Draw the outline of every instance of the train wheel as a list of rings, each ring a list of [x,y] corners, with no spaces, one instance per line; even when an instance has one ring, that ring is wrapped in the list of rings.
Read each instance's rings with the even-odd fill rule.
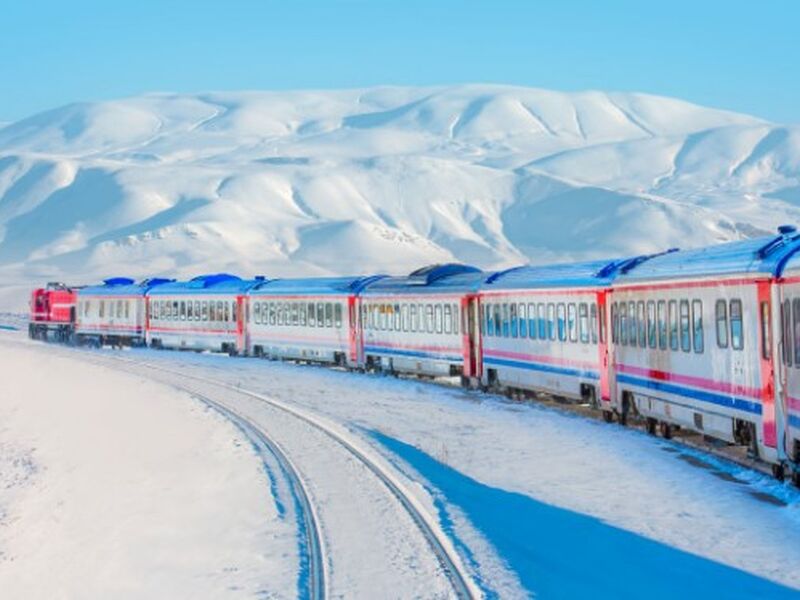
[[[792,474],[791,478],[792,482],[796,487],[800,488],[800,471],[794,471]]]
[[[656,435],[657,427],[657,420],[649,416],[646,421],[646,430],[648,434],[652,435]]]
[[[781,464],[772,464],[772,473],[774,478],[780,482],[783,482],[785,479],[785,467]]]
[[[673,434],[672,427],[669,423],[661,421],[660,426],[660,433],[664,439],[671,439]]]
[[[614,415],[612,411],[608,410],[603,410],[605,411],[602,411],[604,421],[607,423],[612,423],[614,419]]]

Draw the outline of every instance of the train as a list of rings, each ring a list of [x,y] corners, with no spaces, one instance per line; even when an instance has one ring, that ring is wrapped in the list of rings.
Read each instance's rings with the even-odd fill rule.
[[[632,420],[643,423],[649,433],[669,438],[681,428],[727,444],[745,446],[751,456],[769,464],[775,477],[800,485],[800,236],[794,226],[781,226],[774,235],[688,250],[672,250],[623,258],[548,265],[528,265],[490,272],[464,264],[429,265],[404,276],[374,275],[306,278],[244,278],[224,273],[197,276],[191,280],[110,278],[97,285],[74,287],[52,283],[31,293],[29,334],[31,338],[81,344],[181,349],[323,364],[360,371],[376,371],[427,378],[452,377],[468,388],[526,398],[545,394],[586,404],[600,412],[605,420],[625,425]]]

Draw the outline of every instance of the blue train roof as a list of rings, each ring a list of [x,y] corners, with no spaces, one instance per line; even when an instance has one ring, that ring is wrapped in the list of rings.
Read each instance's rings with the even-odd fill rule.
[[[179,295],[196,294],[201,295],[216,294],[231,294],[244,293],[254,286],[263,282],[263,278],[245,280],[233,275],[222,273],[198,276],[188,281],[176,281],[157,286],[151,290],[148,295]]]
[[[175,280],[158,278],[147,279],[137,283],[133,279],[121,277],[105,279],[102,285],[87,286],[78,289],[78,295],[97,295],[120,296],[128,296],[143,295],[158,286],[167,284]]]
[[[662,254],[642,255],[634,257],[608,260],[602,260],[535,266],[521,266],[491,274],[482,285],[482,290],[569,287],[600,287],[608,285],[622,274],[635,269],[641,264]],[[663,254],[676,252],[672,249]]]
[[[390,293],[407,293],[411,294],[438,293],[453,291],[476,291],[488,274],[475,267],[467,265],[451,263],[452,264],[433,265],[419,269],[406,276],[385,277],[370,283],[364,290],[364,295],[374,295]]]
[[[249,295],[287,295],[310,294],[325,295],[332,294],[337,295],[358,293],[373,282],[385,277],[384,275],[372,275],[370,276],[333,277],[308,278],[276,279],[262,282],[257,284],[249,291]]]
[[[800,237],[793,226],[782,226],[776,235],[717,245],[698,249],[681,251],[657,257],[620,276],[618,282],[623,283],[645,280],[687,278],[720,275],[753,274],[780,275],[789,259],[800,249]]]

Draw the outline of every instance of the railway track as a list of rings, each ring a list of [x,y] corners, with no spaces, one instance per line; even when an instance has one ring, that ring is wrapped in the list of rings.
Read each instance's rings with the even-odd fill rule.
[[[436,520],[393,471],[373,450],[354,439],[340,426],[307,411],[247,389],[224,382],[148,363],[117,356],[83,355],[83,359],[95,364],[113,368],[137,375],[147,372],[151,378],[192,395],[219,412],[240,428],[259,450],[268,452],[282,462],[294,483],[305,515],[304,521],[310,525],[306,528],[305,545],[309,563],[309,598],[325,598],[327,593],[326,569],[318,520],[301,477],[283,450],[253,422],[230,406],[230,399],[237,395],[258,401],[291,416],[333,440],[376,477],[412,520],[429,546],[447,579],[456,598],[472,600],[483,597],[483,593],[466,570],[452,543]],[[222,399],[209,390],[224,392]],[[176,382],[174,378],[181,379],[182,383]]]

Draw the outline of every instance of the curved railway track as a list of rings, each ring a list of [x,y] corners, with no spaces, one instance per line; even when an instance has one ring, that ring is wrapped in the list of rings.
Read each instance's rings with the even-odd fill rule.
[[[343,427],[310,412],[247,389],[224,382],[183,372],[158,365],[117,356],[100,356],[95,355],[82,357],[96,365],[109,366],[137,375],[142,375],[142,371],[159,374],[155,379],[172,387],[187,392],[217,410],[240,427],[248,438],[257,440],[256,448],[263,446],[274,455],[284,457],[289,473],[297,474],[297,470],[278,446],[251,421],[223,402],[209,398],[207,387],[200,392],[194,385],[212,386],[216,389],[225,391],[226,395],[237,394],[266,404],[301,421],[336,442],[378,479],[409,516],[425,539],[449,582],[456,598],[474,600],[485,596],[465,568],[455,548],[436,520],[391,469],[378,456],[374,451],[351,438]],[[319,537],[306,535],[309,560],[309,593],[311,598],[325,598],[327,593],[325,577],[326,571]],[[297,476],[297,483],[303,491],[299,496],[305,499],[306,522],[317,524],[317,520],[301,478]],[[168,379],[176,377],[183,379],[184,384]]]

